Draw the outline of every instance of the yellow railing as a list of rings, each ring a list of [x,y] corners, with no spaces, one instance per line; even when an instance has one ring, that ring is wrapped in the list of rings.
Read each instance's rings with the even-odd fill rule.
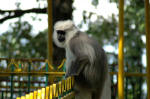
[[[70,99],[74,98],[74,92],[72,88],[73,88],[74,82],[74,78],[72,77],[68,77],[67,79],[60,81],[57,83],[52,84],[52,85],[46,87],[33,92],[31,92],[25,95],[25,96],[18,97],[15,99],[59,99],[57,98],[62,99]]]

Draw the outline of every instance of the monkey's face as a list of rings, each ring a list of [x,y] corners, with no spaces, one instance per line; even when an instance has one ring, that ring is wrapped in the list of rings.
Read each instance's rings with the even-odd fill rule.
[[[64,21],[60,21],[56,22],[55,26],[54,24],[54,29],[53,38],[54,42],[57,46],[62,48],[66,48],[67,42],[70,42],[68,41],[72,38],[70,37],[74,37],[73,36],[76,32],[77,30],[72,21],[71,20],[68,20]]]
[[[53,36],[53,40],[54,42],[58,47],[65,48],[66,36],[65,38],[66,32],[63,30],[54,30]]]
[[[62,30],[58,30],[56,31],[57,33],[57,38],[59,42],[65,42],[65,38],[66,32]]]

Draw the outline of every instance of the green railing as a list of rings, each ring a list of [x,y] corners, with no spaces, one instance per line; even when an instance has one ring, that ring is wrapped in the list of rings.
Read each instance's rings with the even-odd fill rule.
[[[37,90],[40,88],[42,88],[52,84],[61,80],[62,80],[65,73],[63,67],[65,60],[63,60],[61,64],[58,66],[53,66],[47,61],[49,60],[39,59],[14,59],[0,58],[0,94],[0,99],[15,99],[18,95],[19,97],[28,93],[32,91]]]

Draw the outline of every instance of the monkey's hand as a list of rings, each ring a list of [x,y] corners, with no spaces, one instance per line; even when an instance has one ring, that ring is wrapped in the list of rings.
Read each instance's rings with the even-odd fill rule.
[[[77,76],[78,74],[77,73],[79,66],[78,62],[74,61],[72,61],[71,64],[72,65],[68,67],[70,67],[68,71],[66,71],[65,78],[69,77],[70,76]]]

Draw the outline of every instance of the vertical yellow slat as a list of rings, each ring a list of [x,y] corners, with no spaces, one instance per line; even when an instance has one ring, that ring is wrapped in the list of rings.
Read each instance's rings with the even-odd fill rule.
[[[52,26],[52,22],[53,24],[52,19],[52,0],[47,0],[48,4],[48,59],[51,64],[52,64],[53,48],[52,45],[52,31],[53,33],[52,29],[53,31]]]
[[[57,82],[56,84],[56,97],[58,97],[59,88],[59,84]]]
[[[25,96],[21,96],[21,99],[26,99],[26,97]]]
[[[50,92],[49,99],[52,99],[53,97],[53,87],[54,86],[50,85]]]
[[[53,95],[55,98],[56,92],[56,84],[53,84]]]
[[[71,77],[69,77],[69,91],[71,88]]]
[[[30,98],[28,99],[33,99],[33,93],[30,93]]]
[[[67,89],[67,80],[65,78],[65,85],[64,83],[65,87],[66,88],[64,88],[66,93]]]
[[[44,98],[49,99],[49,86],[47,86],[46,89],[46,97]]]
[[[37,99],[37,91],[34,91],[34,99]]]
[[[147,87],[148,99],[150,99],[150,26],[149,21],[150,23],[149,17],[150,19],[149,14],[149,0],[145,0],[145,16],[146,30],[146,50],[147,64]]]
[[[70,86],[69,83],[69,78],[67,78],[67,91],[68,91]]]
[[[29,99],[30,98],[28,93],[27,95],[26,93],[26,99]]]
[[[62,80],[62,93],[65,92],[65,80]]]
[[[60,80],[59,85],[59,95],[62,94],[62,85],[60,84],[62,84]]]
[[[119,46],[118,61],[118,99],[124,99],[124,51],[123,53],[124,39],[123,33],[124,31],[124,0],[119,0],[119,45],[117,46]]]
[[[15,98],[18,99],[22,99],[19,97]]]
[[[71,85],[73,88],[74,84],[74,77],[71,77]]]
[[[41,94],[42,98],[40,99],[45,99],[45,88],[42,88],[42,93]]]
[[[43,91],[39,90],[38,91],[37,99],[41,99],[41,92]]]

